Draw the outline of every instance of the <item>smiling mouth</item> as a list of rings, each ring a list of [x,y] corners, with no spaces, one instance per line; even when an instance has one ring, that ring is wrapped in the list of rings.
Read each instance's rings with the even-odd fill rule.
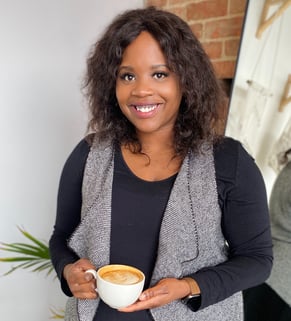
[[[133,105],[134,108],[138,111],[143,113],[147,113],[152,111],[156,109],[158,106],[158,104],[153,104],[155,105],[142,105],[136,106],[138,105]]]

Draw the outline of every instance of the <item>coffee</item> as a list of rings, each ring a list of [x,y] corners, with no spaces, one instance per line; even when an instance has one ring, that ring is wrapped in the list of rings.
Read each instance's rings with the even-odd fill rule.
[[[107,304],[113,308],[117,308],[116,309],[128,306],[136,301],[143,290],[145,278],[143,272],[134,267],[126,265],[110,264],[99,268],[97,272],[91,269],[87,270],[86,273],[91,273],[97,281],[97,291],[101,299]]]
[[[123,269],[119,269],[115,270],[112,270],[106,271],[100,275],[105,280],[112,283],[121,284],[125,284],[125,285],[138,283],[142,280],[142,276],[141,274],[136,272],[137,271]]]

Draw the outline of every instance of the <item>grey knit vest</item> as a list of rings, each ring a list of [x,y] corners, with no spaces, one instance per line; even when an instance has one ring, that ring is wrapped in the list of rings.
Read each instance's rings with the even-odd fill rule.
[[[157,258],[151,281],[151,285],[166,277],[174,277],[179,278],[192,273],[204,267],[215,265],[226,260],[226,255],[224,249],[224,240],[221,230],[221,212],[218,203],[213,154],[212,149],[205,149],[204,153],[195,156],[191,153],[185,158],[170,195],[161,226]],[[83,199],[82,210],[82,220],[70,239],[69,246],[81,257],[88,258],[97,268],[109,263],[111,220],[111,201],[114,164],[114,151],[110,142],[99,143],[95,141],[88,156],[84,174],[82,195]],[[238,293],[225,300],[196,312],[190,311],[179,299],[161,307],[150,310],[154,321],[243,321],[241,293]],[[69,298],[66,309],[65,321],[92,321],[100,300],[81,300]]]

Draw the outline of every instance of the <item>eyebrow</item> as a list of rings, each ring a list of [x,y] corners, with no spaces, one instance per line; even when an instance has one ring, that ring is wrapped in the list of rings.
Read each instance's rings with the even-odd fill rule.
[[[159,64],[151,66],[152,71],[153,70],[161,68],[161,67],[164,68],[170,69],[168,65],[164,64]],[[130,70],[130,71],[134,70],[134,68],[130,66],[124,65],[123,67],[122,64],[119,68],[119,71],[124,69],[126,70]]]

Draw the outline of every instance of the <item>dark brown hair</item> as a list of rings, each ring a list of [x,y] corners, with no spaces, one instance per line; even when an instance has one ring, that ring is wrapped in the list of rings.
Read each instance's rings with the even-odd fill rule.
[[[106,30],[102,37],[93,47],[87,61],[87,73],[84,86],[88,98],[91,117],[88,127],[89,131],[97,132],[101,139],[110,137],[119,144],[128,144],[137,146],[136,150],[140,152],[140,145],[136,136],[134,127],[121,112],[117,102],[115,92],[117,72],[122,60],[124,49],[143,31],[147,31],[157,40],[164,54],[170,69],[178,75],[182,90],[183,96],[175,126],[174,144],[177,155],[185,156],[189,149],[197,150],[204,140],[212,141],[214,137],[214,123],[218,117],[217,109],[223,102],[223,94],[210,62],[200,43],[191,30],[187,23],[177,16],[169,12],[151,7],[141,9],[129,10],[116,17]]]

